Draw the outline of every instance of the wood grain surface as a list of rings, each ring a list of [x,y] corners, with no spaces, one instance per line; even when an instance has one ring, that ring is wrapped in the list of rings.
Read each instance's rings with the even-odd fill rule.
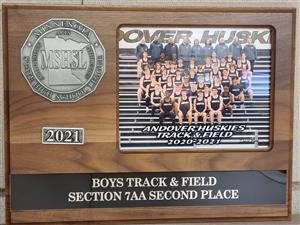
[[[288,218],[290,214],[290,194],[292,147],[293,97],[293,57],[295,17],[295,11],[288,9],[283,10],[279,9],[272,10],[256,9],[247,10],[237,9],[228,10],[216,9],[176,9],[104,8],[87,7],[19,6],[12,5],[4,7],[5,45],[4,64],[7,68],[5,73],[6,81],[6,142],[7,165],[6,176],[17,174],[66,173],[140,172],[161,171],[219,171],[242,170],[287,170],[289,175],[289,190],[287,194],[289,200],[286,205],[274,206],[261,206],[191,207],[111,209],[53,210],[27,212],[25,211],[11,213],[12,222],[35,222],[117,220],[170,219],[239,217]],[[149,21],[157,25],[172,26],[232,26],[272,26],[275,30],[273,50],[274,55],[272,67],[272,123],[273,143],[271,151],[261,152],[165,153],[145,153],[125,154],[118,151],[117,128],[117,81],[118,77],[117,30],[120,25],[149,25]],[[35,94],[28,85],[20,71],[20,50],[30,31],[43,22],[55,18],[74,18],[95,30],[106,50],[106,72],[95,92],[76,103],[53,103]],[[41,129],[46,126],[51,127],[81,127],[85,129],[85,142],[84,146],[64,145],[41,145]]]
[[[214,206],[206,207],[208,206],[194,207],[162,207],[144,208],[100,209],[57,210],[31,211],[24,211],[12,212],[12,222],[15,223],[49,222],[54,222],[58,221],[62,222],[73,221],[81,221],[84,217],[89,221],[98,221],[96,220],[107,221],[115,220],[124,221],[142,221],[146,219],[156,220],[156,221],[165,219],[176,221],[183,220],[181,221],[188,222],[189,220],[206,219],[223,220],[226,218],[230,219],[234,221],[243,217],[251,218],[255,219],[263,217],[267,220],[276,214],[278,220],[288,217],[285,205],[273,205],[251,206],[235,206]],[[51,218],[49,216],[51,212]]]

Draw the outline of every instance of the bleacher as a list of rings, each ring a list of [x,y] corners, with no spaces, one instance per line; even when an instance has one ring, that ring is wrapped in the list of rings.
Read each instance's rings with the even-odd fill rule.
[[[136,95],[139,83],[136,70],[137,70],[136,60],[135,56],[122,54],[119,55],[119,126],[120,148],[123,150],[132,150],[132,151],[144,149],[154,150],[161,149],[184,149],[193,151],[201,149],[233,149],[258,150],[267,149],[269,145],[270,125],[270,77],[271,73],[270,69],[271,61],[269,50],[261,51],[261,49],[258,53],[259,59],[256,61],[252,78],[252,86],[254,94],[253,101],[246,97],[245,108],[238,108],[233,109],[233,119],[229,115],[225,115],[222,120],[222,124],[244,124],[248,126],[245,131],[235,133],[232,137],[226,139],[222,139],[220,144],[216,145],[197,145],[193,144],[189,146],[169,146],[167,140],[161,140],[157,139],[155,134],[147,133],[143,133],[142,130],[147,125],[159,125],[158,113],[152,117],[146,108],[144,102],[139,103]],[[171,125],[171,121],[167,119],[163,125]],[[201,126],[202,122],[200,119],[199,123]]]

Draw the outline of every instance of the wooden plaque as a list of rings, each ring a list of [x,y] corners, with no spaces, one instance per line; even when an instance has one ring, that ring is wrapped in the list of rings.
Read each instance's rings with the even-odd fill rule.
[[[289,220],[291,215],[291,198],[293,115],[295,26],[296,9],[230,8],[144,8],[65,6],[3,5],[3,16],[5,107],[6,193],[7,223],[55,223],[73,222],[79,224],[86,222],[171,222],[269,220]],[[196,124],[194,117],[200,108],[193,108],[198,98],[206,107]],[[167,104],[170,100],[175,119],[163,118],[162,111],[168,111]],[[173,88],[169,99],[167,92],[167,77],[171,77]],[[180,84],[175,85],[176,69],[180,75]],[[227,87],[225,71],[229,72],[230,82]],[[180,96],[176,99],[176,87]],[[237,37],[236,46],[231,46]],[[212,51],[207,56],[206,50]]]

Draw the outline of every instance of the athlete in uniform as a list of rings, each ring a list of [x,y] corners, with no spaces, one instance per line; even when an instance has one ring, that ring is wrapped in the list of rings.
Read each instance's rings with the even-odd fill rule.
[[[178,102],[181,96],[181,92],[182,88],[181,90],[181,85],[177,84],[177,86],[175,83],[174,88],[174,90],[172,96],[170,96],[174,99],[175,103],[175,111],[177,115],[178,113],[178,109],[177,111],[178,107]]]
[[[189,70],[189,75],[190,73],[189,80],[190,84],[196,84],[197,83],[197,79],[196,74],[194,69],[190,69],[192,70]]]
[[[211,87],[211,86],[213,82],[212,78],[209,72],[206,72],[204,78],[204,84],[207,86]]]
[[[149,54],[145,51],[143,54],[143,56],[137,63],[137,73],[139,78],[141,77],[141,73],[142,73],[144,65],[145,66],[149,66],[148,55]]]
[[[205,100],[203,93],[203,89],[202,91],[201,89],[197,91],[197,97],[198,98],[194,99],[193,104],[195,113],[194,114],[194,122],[197,127],[198,123],[198,118],[201,116],[203,120],[203,124],[206,125],[207,119],[206,111],[207,109],[207,105],[206,98]]]
[[[247,60],[246,55],[245,53],[242,53],[241,58],[241,62],[243,66],[243,68],[245,68],[247,70],[251,71],[251,64],[249,60]]]
[[[189,72],[191,70],[195,70],[196,71],[197,70],[197,66],[195,64],[195,59],[194,58],[190,58],[188,68]]]
[[[214,86],[217,90],[218,95],[222,95],[222,94],[224,90],[220,80],[220,78],[216,78],[214,81]]]
[[[229,67],[229,76],[231,79],[236,78],[237,78],[238,82],[239,82],[237,70],[236,72],[236,65],[234,64],[230,64]]]
[[[159,79],[159,83],[160,83],[162,87],[167,83],[168,74],[166,69],[163,69],[161,73],[162,75]]]
[[[222,75],[223,73],[223,72],[226,68],[227,70],[227,63],[225,58],[221,58],[220,61],[219,71],[220,71]]]
[[[151,98],[150,100],[151,94],[155,91],[155,87],[157,83],[158,84],[154,75],[151,75],[151,83],[147,85],[146,95],[145,98],[146,106],[149,107],[150,107],[151,103]]]
[[[196,97],[197,99],[197,88],[196,84],[192,83],[191,85],[190,83],[190,89],[187,94],[188,94],[188,96],[191,100],[192,104],[193,102],[193,101]]]
[[[224,91],[222,95],[223,101],[223,106],[222,113],[224,117],[226,115],[224,114],[228,111],[230,112],[230,116],[233,117],[233,112],[231,103],[230,98],[229,87],[225,86],[227,87],[224,87]]]
[[[165,64],[166,56],[165,58],[165,53],[163,52],[161,52],[159,61],[158,61],[160,65],[164,66]]]
[[[207,85],[205,85],[204,88],[204,97],[208,103],[208,99],[211,95],[211,87]],[[206,114],[207,113],[209,113],[209,110],[207,106]]]
[[[187,95],[187,91],[183,89],[182,89],[181,93],[181,97],[179,98],[178,105],[178,113],[179,125],[182,126],[183,120],[187,119],[189,126],[192,122],[192,104],[190,99]]]
[[[215,63],[213,66],[213,71],[212,69],[211,76],[213,81],[217,78],[221,79],[221,74],[219,70],[219,68]]]
[[[247,59],[245,53],[242,53],[241,58],[241,60],[242,68],[247,70],[247,74],[251,79],[252,75],[253,68],[251,68],[251,62],[248,60]]]
[[[240,84],[243,90],[244,95],[248,94],[251,101],[253,100],[253,93],[251,80],[248,75],[248,71],[247,70],[243,70],[241,79],[240,80]]]
[[[161,87],[159,83],[158,82],[155,86],[155,90],[151,93],[151,103],[152,107],[151,114],[153,116],[156,110],[160,108],[160,102],[163,97],[164,97],[162,91],[161,92]]]
[[[208,72],[209,73],[211,73],[212,69],[211,60],[208,56],[205,61],[205,65],[203,67],[203,72],[204,74]]]
[[[191,87],[189,80],[189,75],[187,74],[185,74],[183,78],[182,87],[182,89],[186,89],[184,90],[188,91],[192,88]]]
[[[212,91],[211,95],[208,99],[208,106],[210,118],[210,122],[212,126],[213,125],[215,117],[216,117],[219,125],[221,124],[222,118],[222,111],[223,101],[222,97],[218,95],[217,90],[214,86],[212,89]]]
[[[174,84],[172,80],[172,78],[173,77],[169,76],[168,75],[167,82],[164,86],[163,88],[164,90],[165,96],[167,92],[168,93],[170,97],[173,93],[174,89]]]
[[[177,69],[179,69],[182,73],[184,71],[185,67],[184,68],[184,63],[183,58],[179,58],[177,61]]]
[[[173,125],[175,125],[175,116],[176,118],[175,111],[175,102],[170,96],[168,92],[167,91],[165,97],[161,100],[160,105],[160,113],[159,117],[160,125],[162,125],[165,118],[167,117],[171,118]]]
[[[174,102],[178,103],[178,101],[181,96],[181,88],[182,90],[181,85],[177,84],[176,84],[174,86],[173,94],[170,96],[176,101]]]
[[[197,87],[198,91],[199,89],[203,89],[204,91],[204,85],[205,87],[204,81],[204,77],[201,76],[197,78],[199,79],[197,80],[198,82]]]
[[[211,89],[210,86],[206,85],[204,87],[204,97],[206,100],[210,97],[211,93]]]
[[[176,72],[177,66],[175,62],[171,62],[171,66],[169,72],[169,76],[173,77],[172,78],[176,76]]]
[[[238,74],[239,79],[242,75],[243,66],[242,61],[240,57],[238,57],[237,60],[236,66],[236,70]]]
[[[203,66],[202,65],[198,65],[197,70],[197,74],[196,72],[197,80],[199,77],[203,77],[204,79],[204,75]]]
[[[224,87],[228,87],[229,89],[229,87],[232,83],[232,81],[228,74],[228,70],[226,68],[223,72],[223,77],[222,75],[221,83],[223,87],[224,89]]]
[[[219,67],[220,63],[219,58],[218,60],[217,55],[215,51],[212,52],[211,63],[213,65],[215,65]]]
[[[227,63],[227,65],[234,64],[235,66],[236,62],[232,57],[232,53],[228,52],[230,53],[228,54],[226,59]]]
[[[157,62],[154,67],[154,69],[152,73],[152,75],[154,75],[156,79],[156,81],[159,81],[159,79],[162,75],[162,68],[161,63]]]
[[[181,70],[179,69],[176,70],[176,75],[173,79],[174,86],[175,85],[181,85],[182,83],[182,81]]]
[[[171,61],[169,60],[165,60],[165,65],[164,66],[166,70],[166,71],[168,74],[171,68]]]
[[[231,101],[234,107],[236,107],[235,103],[236,101],[240,101],[241,106],[244,106],[244,96],[243,89],[239,83],[237,78],[234,78],[232,82],[234,83],[230,86],[229,90],[231,99]]]
[[[147,91],[147,86],[151,83],[151,79],[150,70],[148,66],[144,66],[143,68],[142,75],[139,82],[139,87],[137,91],[137,97],[140,105],[142,98],[146,97]]]

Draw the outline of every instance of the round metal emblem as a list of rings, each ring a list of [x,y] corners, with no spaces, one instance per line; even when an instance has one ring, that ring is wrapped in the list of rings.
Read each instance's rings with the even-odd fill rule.
[[[105,50],[94,30],[74,19],[51,19],[32,30],[26,40],[21,50],[21,71],[34,92],[53,102],[76,102],[89,94],[95,90],[105,71]]]

